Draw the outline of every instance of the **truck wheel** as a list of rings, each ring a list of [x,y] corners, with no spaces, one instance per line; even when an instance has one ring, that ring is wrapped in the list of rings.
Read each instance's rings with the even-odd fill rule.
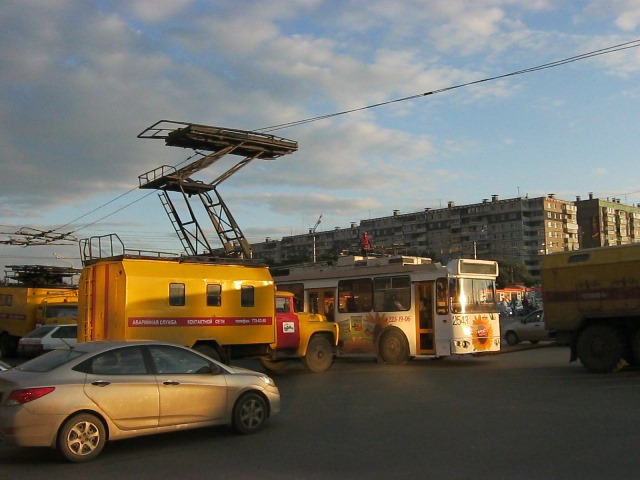
[[[625,365],[626,348],[625,343],[619,332],[613,328],[605,325],[594,325],[588,327],[579,335],[576,348],[578,357],[585,368],[594,373],[610,373],[618,370]]]
[[[0,353],[2,357],[7,358],[11,358],[16,356],[17,354],[18,339],[13,337],[6,333],[0,335]]]
[[[221,357],[217,349],[209,345],[202,344],[194,346],[194,350],[215,360],[222,363]]]
[[[640,365],[640,329],[638,329],[635,334],[633,340],[632,345],[633,355],[633,359],[636,365]]]
[[[62,456],[68,460],[75,463],[85,462],[93,459],[99,455],[105,445],[106,439],[106,431],[103,422],[95,416],[90,414],[78,414],[67,420],[62,426],[58,434],[57,443],[57,447]]]
[[[517,345],[519,342],[516,332],[510,331],[505,334],[505,338],[508,344],[512,346]]]
[[[302,360],[304,367],[310,371],[316,373],[320,373],[329,369],[333,362],[333,350],[330,341],[324,336],[314,336],[310,341],[305,355]]]
[[[243,395],[238,399],[234,407],[233,412],[232,423],[233,427],[238,433],[247,434],[255,432],[262,428],[268,417],[268,408],[265,399],[259,394],[251,392]]]
[[[282,371],[286,367],[288,362],[283,360],[281,361],[273,361],[263,357],[259,359],[261,364],[264,368],[270,372],[277,373]]]
[[[382,334],[382,336],[379,341],[379,356],[380,360],[387,364],[394,365],[405,363],[409,359],[408,346],[405,336],[399,331],[395,329],[391,329]]]

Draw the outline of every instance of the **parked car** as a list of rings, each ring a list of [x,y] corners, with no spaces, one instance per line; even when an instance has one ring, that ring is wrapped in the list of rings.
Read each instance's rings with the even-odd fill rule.
[[[77,324],[49,324],[37,328],[20,339],[18,345],[18,356],[30,358],[58,348],[77,344]]]
[[[553,340],[546,328],[544,320],[544,313],[541,309],[530,313],[519,320],[506,326],[504,337],[509,345],[516,345],[523,341],[528,341],[532,343],[536,343],[540,341]]]
[[[270,377],[262,373],[224,365],[189,348],[162,342],[137,341],[133,342],[87,342],[55,350],[28,361],[0,374],[0,440],[13,445],[39,447],[53,446],[70,462],[85,462],[99,455],[107,441],[155,433],[218,425],[232,425],[237,432],[247,434],[260,430],[270,416],[280,412],[280,392]]]

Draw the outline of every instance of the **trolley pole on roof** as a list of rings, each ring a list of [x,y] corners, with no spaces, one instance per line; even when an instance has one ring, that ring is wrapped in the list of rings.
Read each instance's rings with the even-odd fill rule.
[[[320,214],[320,215],[317,221],[312,229],[310,229],[309,233],[314,234],[312,235],[313,247],[313,262],[315,265],[316,261],[316,231],[321,222],[321,221],[323,214]]]

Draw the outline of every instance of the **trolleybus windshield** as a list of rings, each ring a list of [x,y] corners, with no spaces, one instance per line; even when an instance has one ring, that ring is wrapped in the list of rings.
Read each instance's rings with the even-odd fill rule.
[[[451,305],[452,313],[482,313],[495,312],[497,307],[495,289],[495,283],[493,279],[466,279],[450,279],[450,287]]]

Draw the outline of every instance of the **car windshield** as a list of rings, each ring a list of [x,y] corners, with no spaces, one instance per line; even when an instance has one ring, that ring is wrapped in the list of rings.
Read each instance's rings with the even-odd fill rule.
[[[62,306],[49,306],[46,311],[46,317],[49,318],[77,317],[77,306],[64,305]]]
[[[85,354],[87,352],[65,348],[52,351],[41,356],[37,357],[18,366],[16,369],[29,372],[47,372],[52,370]]]

